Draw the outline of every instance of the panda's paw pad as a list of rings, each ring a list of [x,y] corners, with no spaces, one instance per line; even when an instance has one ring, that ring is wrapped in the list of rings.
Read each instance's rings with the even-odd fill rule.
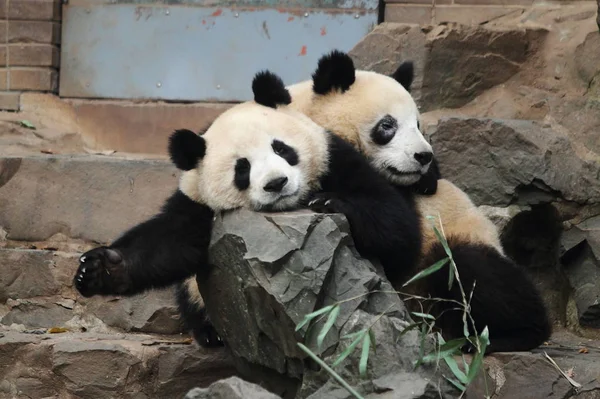
[[[341,210],[341,201],[333,195],[328,193],[322,193],[317,195],[310,199],[308,203],[308,207],[313,211],[319,213],[343,213]]]
[[[112,270],[114,274],[116,264],[117,266],[121,261],[120,255],[114,250],[104,247],[99,247],[84,253],[79,259],[79,266],[73,280],[74,286],[83,296],[88,297],[102,293],[106,290],[105,283],[111,279],[110,275]]]

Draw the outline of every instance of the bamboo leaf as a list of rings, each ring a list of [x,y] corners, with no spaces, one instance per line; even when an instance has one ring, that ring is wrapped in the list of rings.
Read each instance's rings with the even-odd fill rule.
[[[373,348],[374,353],[376,354],[376,340],[374,331],[371,329],[369,329],[368,333],[369,333]]]
[[[456,352],[458,350],[468,341],[464,338],[459,338],[443,343],[435,353],[425,356],[423,360],[425,362],[430,362],[435,360],[442,359],[449,356],[453,356]]]
[[[340,311],[340,307],[336,304],[331,311],[326,322],[318,336],[317,341],[318,348],[320,349],[322,345],[324,339],[327,334],[335,322],[338,316]]]
[[[304,319],[297,326],[295,331],[298,331],[315,317],[328,312],[336,305],[329,305],[317,311],[308,314],[304,316]]]
[[[417,317],[433,320],[435,321],[436,320],[435,317],[429,314],[416,312],[411,312],[411,314]]]
[[[342,352],[338,358],[332,365],[332,367],[336,367],[338,365],[351,354],[363,338],[363,335],[360,335]],[[358,333],[365,334],[368,332],[365,330],[363,330]]]
[[[365,334],[364,339],[363,337],[362,350],[361,355],[359,363],[359,369],[360,375],[362,378],[366,378],[367,370],[367,366],[368,360],[371,341],[370,336],[370,334]]]
[[[418,273],[405,283],[404,282],[403,287],[413,282],[429,275],[437,271],[443,267],[450,259],[451,258],[444,258],[433,265],[425,269]]]

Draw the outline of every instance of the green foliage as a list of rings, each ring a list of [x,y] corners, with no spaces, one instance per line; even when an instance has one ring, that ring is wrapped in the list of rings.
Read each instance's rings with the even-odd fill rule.
[[[449,382],[463,393],[478,374],[482,367],[484,354],[489,342],[489,332],[486,326],[478,336],[470,336],[468,327],[475,325],[470,313],[470,303],[473,290],[467,298],[450,248],[443,231],[432,225],[435,235],[442,245],[446,253],[447,257],[419,272],[405,283],[404,287],[416,281],[441,270],[444,266],[449,265],[448,284],[449,290],[456,283],[461,291],[462,301],[451,301],[438,298],[428,298],[406,295],[411,299],[427,300],[440,302],[445,301],[454,303],[462,311],[463,329],[464,337],[451,340],[446,342],[438,332],[434,334],[436,346],[432,353],[425,353],[425,347],[426,339],[434,329],[436,320],[433,315],[423,312],[412,312],[411,314],[417,321],[408,325],[398,335],[397,340],[410,331],[419,330],[420,348],[419,357],[414,364],[415,368],[424,363],[438,363],[443,359],[453,376],[444,376]],[[368,362],[371,350],[376,354],[376,342],[373,326],[386,312],[377,316],[368,328],[342,336],[340,340],[351,340],[350,344],[339,354],[330,367],[307,347],[298,342],[298,346],[322,367],[337,381],[356,398],[362,398],[333,368],[337,367],[355,351],[361,343],[361,352],[358,365],[360,377],[366,379]],[[365,294],[334,303],[306,315],[296,328],[297,332],[320,316],[327,319],[317,336],[317,344],[319,351],[325,338],[335,323],[340,313],[340,307],[342,303],[358,299],[369,294]],[[475,350],[470,366],[462,355],[462,371],[455,358],[465,345],[471,345]],[[431,221],[435,221],[434,217],[426,216]]]

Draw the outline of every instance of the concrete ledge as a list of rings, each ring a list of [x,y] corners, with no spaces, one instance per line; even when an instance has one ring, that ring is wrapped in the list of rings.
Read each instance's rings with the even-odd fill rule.
[[[7,239],[30,241],[42,241],[59,232],[71,238],[79,238],[103,243],[111,241],[127,229],[156,213],[164,201],[177,187],[178,170],[168,161],[119,159],[99,156],[36,156],[30,157],[0,157],[0,225],[7,233]]]

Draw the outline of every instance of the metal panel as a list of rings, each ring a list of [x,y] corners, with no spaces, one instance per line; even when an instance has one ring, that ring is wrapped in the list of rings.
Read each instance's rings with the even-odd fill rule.
[[[60,95],[66,97],[135,99],[157,99],[187,101],[243,101],[251,98],[250,80],[257,71],[267,68],[280,75],[288,85],[309,78],[319,57],[333,48],[348,51],[372,29],[377,22],[376,0],[362,1],[362,6],[368,5],[371,9],[312,9],[308,10],[228,8],[189,6],[118,4],[79,3],[75,0],[64,7],[60,85]],[[343,0],[338,3],[355,5],[351,0]],[[209,0],[190,0],[200,2]]]

